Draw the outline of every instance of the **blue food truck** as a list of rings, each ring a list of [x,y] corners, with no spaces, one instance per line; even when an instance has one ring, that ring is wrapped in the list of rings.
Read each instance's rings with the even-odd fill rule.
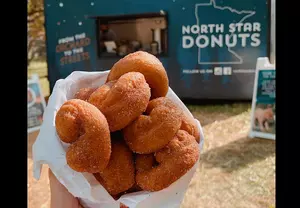
[[[107,1],[101,0],[45,0],[45,22],[47,46],[48,77],[51,91],[57,79],[65,78],[74,71],[102,71],[110,69],[114,63],[129,53],[140,50],[147,51],[155,55],[160,59],[167,71],[171,87],[181,99],[209,99],[248,100],[252,98],[256,61],[258,57],[268,57],[270,53],[270,16],[271,0],[111,0]]]

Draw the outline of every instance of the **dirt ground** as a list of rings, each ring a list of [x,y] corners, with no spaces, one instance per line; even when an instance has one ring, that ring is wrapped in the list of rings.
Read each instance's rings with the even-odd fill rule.
[[[188,106],[198,120],[199,119],[204,129],[205,141],[198,169],[191,182],[182,204],[181,208],[275,208],[275,142],[270,140],[258,139],[251,139],[247,138],[250,124],[250,104],[244,104],[242,105],[227,105],[220,107],[209,106],[203,107]],[[33,178],[32,169],[31,149],[38,132],[28,135],[28,208],[48,208],[50,204],[49,184],[48,182],[47,167],[44,165],[40,179],[38,182]]]
[[[222,119],[224,120],[217,119],[213,122],[204,126],[205,141],[199,167],[191,182],[188,190],[186,194],[181,208],[270,208],[275,207],[275,141],[271,140],[257,139],[251,139],[247,137],[249,131],[250,121],[250,111],[248,110],[240,114]]]

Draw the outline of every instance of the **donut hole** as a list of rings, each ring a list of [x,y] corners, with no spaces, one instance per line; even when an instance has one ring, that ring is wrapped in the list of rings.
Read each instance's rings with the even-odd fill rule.
[[[84,129],[83,125],[80,125],[80,127],[78,133],[78,138],[83,136],[86,132],[85,127]],[[81,122],[80,121],[80,123],[81,123]]]
[[[158,166],[159,164],[155,157],[155,153],[147,154],[141,154],[135,153],[135,160],[136,172],[141,171],[147,171]]]

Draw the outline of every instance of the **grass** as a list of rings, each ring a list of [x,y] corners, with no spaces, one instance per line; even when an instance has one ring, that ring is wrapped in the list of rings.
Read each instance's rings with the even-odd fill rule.
[[[235,103],[231,104],[205,105],[191,105],[187,104],[187,106],[196,119],[200,121],[202,126],[204,126],[214,122],[224,120],[230,117],[242,114],[243,113],[248,113],[250,114],[251,109],[251,105],[250,101],[245,103]]]
[[[237,115],[246,111],[248,111],[249,108],[251,108],[251,103],[235,103],[231,104],[226,104],[220,105],[222,104],[214,105],[205,105],[201,106],[197,105],[187,105],[187,106],[191,112],[196,113],[225,113],[233,115]]]
[[[202,152],[200,158],[200,164],[191,182],[186,194],[181,208],[188,208],[201,207],[205,208],[216,207],[230,207],[235,208],[239,207],[260,208],[274,208],[275,198],[275,141],[255,138],[251,139],[247,137],[250,129],[250,120],[251,116],[250,111],[251,103],[237,103],[230,105],[194,106],[189,106],[194,116],[198,118],[202,124],[205,138]]]

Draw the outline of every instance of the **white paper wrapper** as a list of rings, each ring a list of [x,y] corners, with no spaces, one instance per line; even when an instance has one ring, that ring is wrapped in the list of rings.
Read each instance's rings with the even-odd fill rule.
[[[90,208],[119,208],[121,202],[131,208],[146,208],[150,207],[163,208],[171,208],[179,207],[190,182],[198,166],[198,163],[182,177],[167,188],[157,192],[150,192],[142,191],[123,195],[118,201],[115,201],[101,185],[97,181],[92,174],[75,172],[67,165],[65,156],[68,145],[61,142],[56,133],[55,124],[55,117],[56,113],[64,102],[73,98],[74,94],[80,89],[86,87],[96,87],[105,83],[109,71],[99,72],[82,72],[78,71],[72,73],[65,79],[58,80],[55,85],[46,107],[40,132],[33,146],[34,177],[39,180],[42,164],[47,164],[57,178],[68,190],[74,196],[80,198],[82,206]],[[186,107],[172,90],[170,87],[167,96],[177,103],[185,111],[192,115]],[[204,138],[202,129],[198,120],[197,120],[201,138],[200,149],[202,149]]]

